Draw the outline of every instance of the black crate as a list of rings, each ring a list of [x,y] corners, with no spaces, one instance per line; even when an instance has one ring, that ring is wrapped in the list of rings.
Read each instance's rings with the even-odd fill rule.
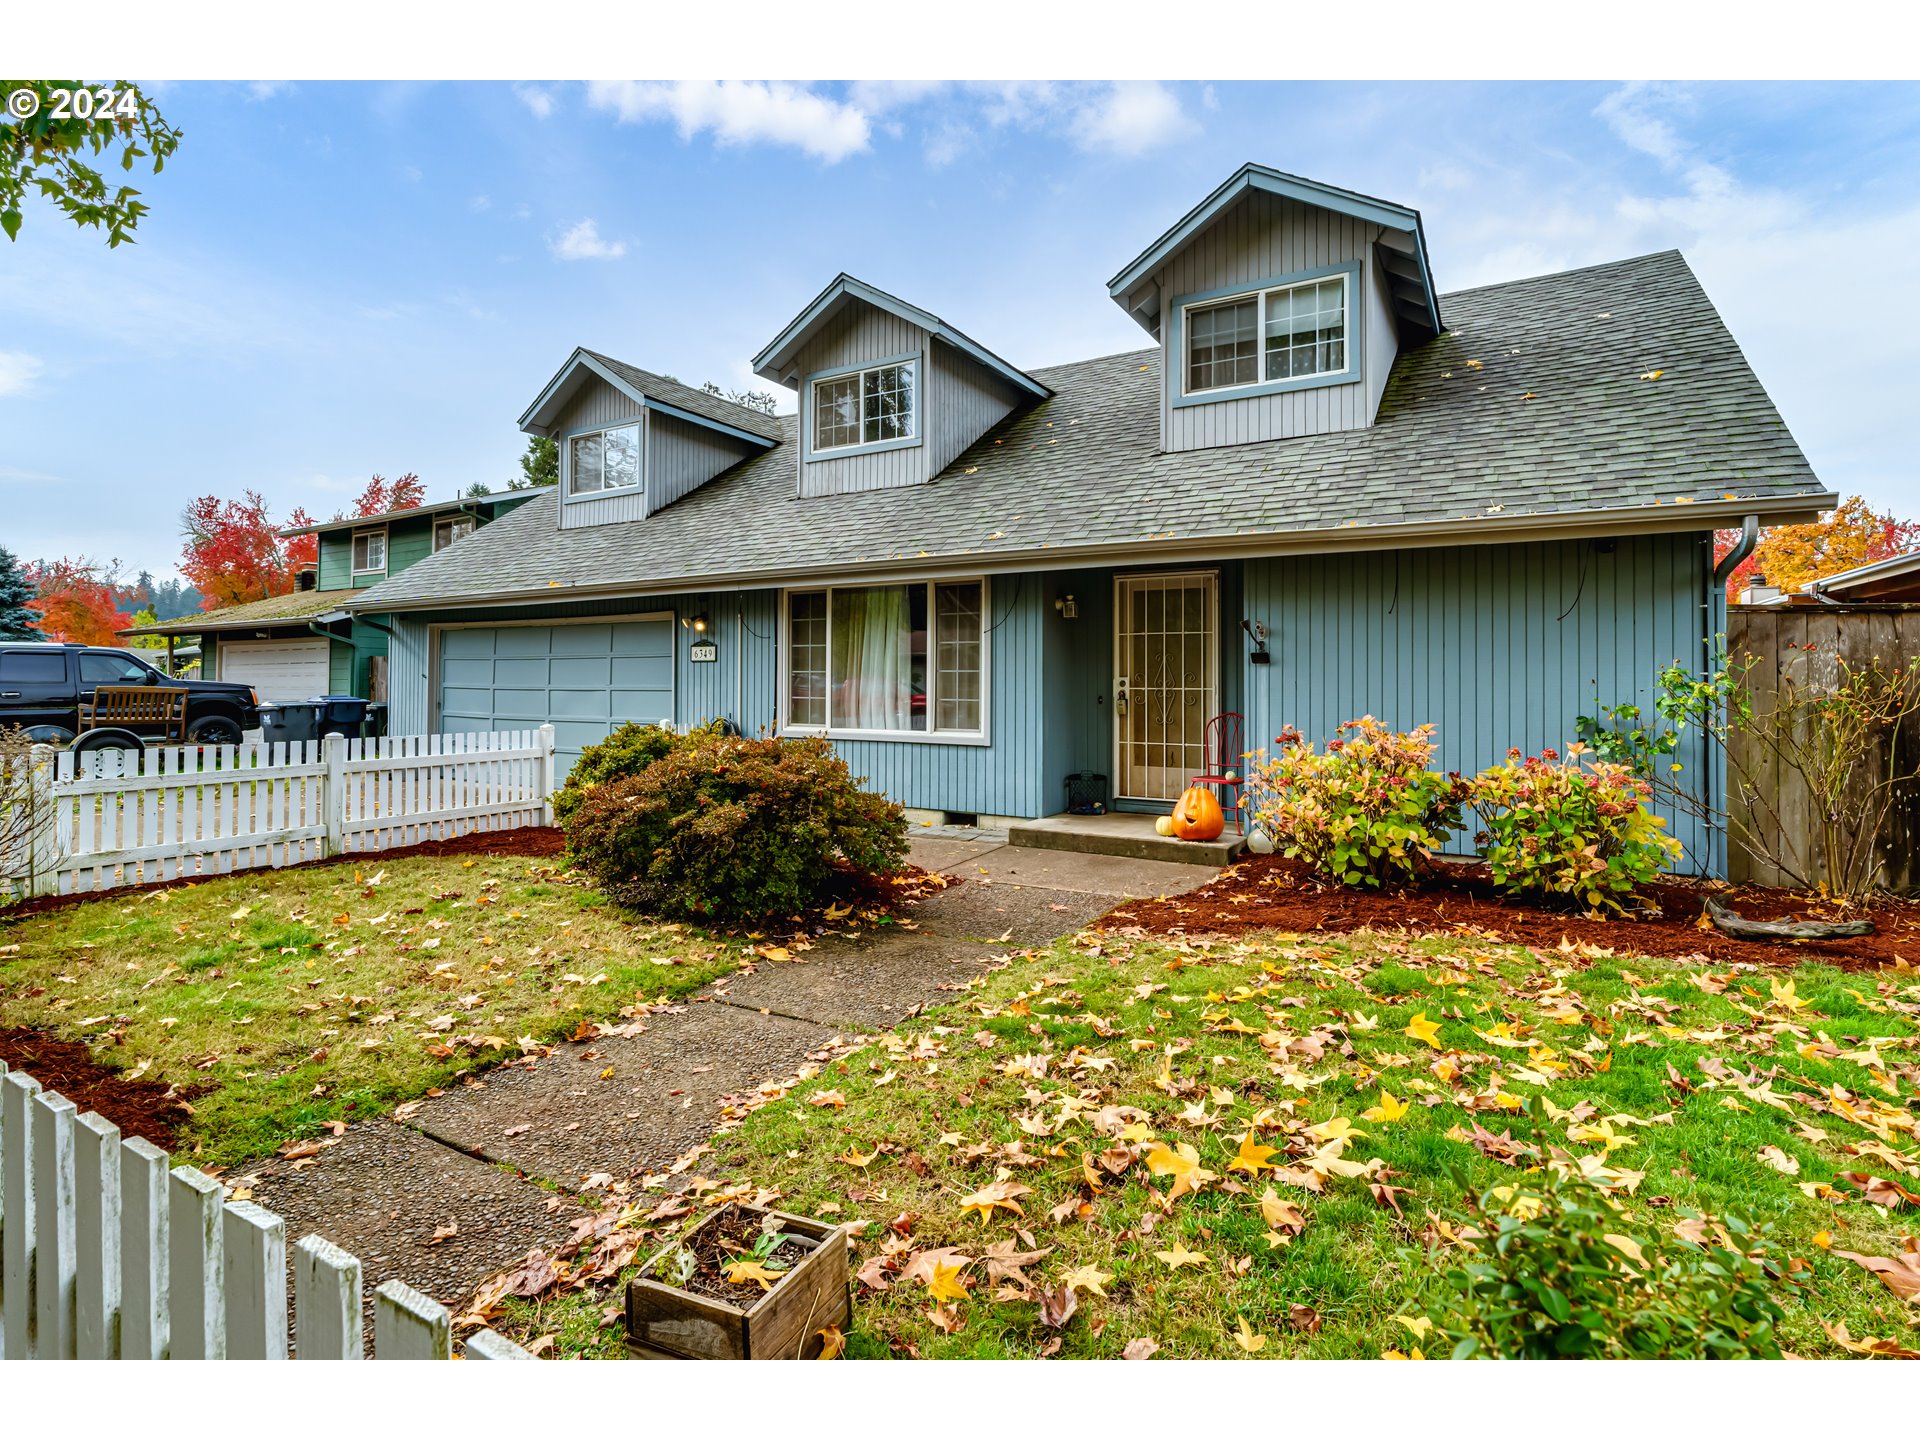
[[[1098,815],[1108,813],[1108,776],[1092,772],[1077,772],[1066,777],[1066,811],[1071,814]]]

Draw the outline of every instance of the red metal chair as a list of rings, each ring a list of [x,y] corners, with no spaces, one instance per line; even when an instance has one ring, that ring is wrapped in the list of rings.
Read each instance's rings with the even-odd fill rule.
[[[1193,776],[1189,786],[1209,785],[1223,791],[1241,791],[1244,786],[1243,716],[1238,712],[1222,712],[1208,721],[1205,733],[1207,763],[1211,773]],[[1239,795],[1235,795],[1233,805],[1227,806],[1226,795],[1221,794],[1222,809],[1233,816],[1237,834],[1245,835],[1244,821]]]

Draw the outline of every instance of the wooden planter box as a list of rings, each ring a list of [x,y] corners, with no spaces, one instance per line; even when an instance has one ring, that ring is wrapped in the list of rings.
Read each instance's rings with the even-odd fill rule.
[[[804,1359],[818,1356],[823,1343],[818,1332],[831,1326],[845,1330],[850,1321],[849,1248],[845,1227],[735,1202],[706,1216],[687,1238],[734,1210],[756,1223],[766,1214],[776,1214],[792,1239],[780,1248],[791,1268],[766,1292],[750,1287],[743,1307],[694,1294],[650,1277],[661,1256],[655,1255],[629,1284],[626,1297],[626,1325],[629,1352],[637,1359]],[[804,1244],[810,1246],[804,1255],[793,1255]]]

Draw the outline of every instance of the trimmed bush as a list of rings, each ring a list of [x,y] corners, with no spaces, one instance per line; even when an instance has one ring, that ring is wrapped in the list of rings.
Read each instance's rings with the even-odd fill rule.
[[[893,873],[905,862],[907,829],[902,807],[863,789],[824,739],[747,739],[703,731],[683,737],[640,773],[587,788],[565,826],[570,852],[611,898],[655,913],[707,921],[742,921],[797,914],[830,898],[837,880]]]
[[[585,749],[552,801],[557,825],[566,826],[588,792],[600,785],[641,774],[651,763],[664,757],[683,737],[673,730],[658,725],[626,723],[604,740]]]
[[[1458,774],[1441,774],[1426,769],[1435,749],[1431,724],[1395,733],[1369,715],[1344,723],[1322,753],[1290,726],[1276,740],[1278,755],[1259,759],[1247,774],[1253,820],[1271,834],[1280,853],[1305,860],[1318,873],[1345,885],[1374,887],[1413,880],[1420,859],[1440,848],[1463,824],[1462,808],[1471,788]]]
[[[1533,897],[1564,896],[1576,899],[1594,913],[1623,910],[1620,898],[1659,875],[1683,852],[1679,841],[1664,832],[1665,821],[1645,807],[1651,786],[1627,765],[1582,759],[1592,752],[1576,741],[1564,761],[1554,749],[1525,759],[1517,748],[1508,751],[1508,763],[1484,771],[1473,783],[1473,805],[1486,826],[1475,838],[1497,885],[1513,894]]]
[[[1682,1211],[1679,1223],[1630,1235],[1631,1217],[1585,1180],[1556,1178],[1546,1185],[1496,1186],[1478,1200],[1478,1257],[1443,1274],[1432,1287],[1434,1335],[1452,1342],[1451,1357],[1529,1359],[1780,1358],[1775,1328],[1784,1315],[1771,1290],[1786,1267],[1768,1228],[1732,1214],[1715,1220]]]

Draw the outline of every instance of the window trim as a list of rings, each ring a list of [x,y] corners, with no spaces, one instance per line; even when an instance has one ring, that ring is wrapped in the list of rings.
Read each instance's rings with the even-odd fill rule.
[[[436,518],[434,522],[431,553],[437,553],[465,536],[456,536],[450,539],[443,545],[439,538],[443,526],[450,528],[462,521],[468,522],[469,527],[465,534],[472,534],[479,526],[478,517],[470,514],[458,513],[453,515]]]
[[[865,578],[782,587],[779,602],[778,714],[780,734],[819,736],[832,740],[971,746],[984,747],[992,744],[992,590],[990,577],[984,574],[960,574],[890,580]],[[980,729],[965,731],[951,730],[899,731],[804,725],[793,722],[790,715],[793,653],[791,599],[796,594],[824,593],[827,597],[828,630],[827,673],[830,691],[832,670],[832,596],[835,589],[862,589],[891,584],[918,584],[928,586],[928,712],[930,722],[937,714],[938,697],[934,631],[936,599],[932,589],[942,584],[980,584],[981,588]]]
[[[918,446],[924,444],[924,352],[915,351],[867,360],[856,364],[813,371],[803,375],[801,385],[801,435],[803,462],[838,459]],[[912,433],[905,437],[817,449],[813,446],[816,385],[820,382],[892,367],[907,364],[913,371]]]
[[[1362,338],[1365,317],[1358,313],[1357,302],[1362,294],[1363,263],[1353,261],[1271,277],[1264,280],[1176,296],[1171,303],[1167,365],[1170,405],[1174,408],[1250,398],[1326,386],[1358,383],[1364,380]],[[1189,391],[1186,346],[1188,311],[1251,298],[1258,304],[1256,323],[1262,369],[1265,351],[1265,295],[1271,292],[1336,277],[1345,280],[1346,364],[1341,371],[1275,380],[1257,380],[1241,385]]]
[[[647,456],[649,437],[646,411],[631,417],[570,428],[557,437],[560,448],[560,480],[562,504],[589,503],[638,495],[644,497],[647,490]],[[578,493],[573,490],[572,456],[572,441],[580,437],[630,427],[639,430],[639,472],[635,485]]]
[[[354,576],[387,574],[390,554],[390,527],[386,525],[355,528],[351,533],[349,545],[350,573]],[[358,541],[362,536],[370,536],[378,535],[381,541],[380,552],[380,563],[376,566],[360,567],[356,557]]]

